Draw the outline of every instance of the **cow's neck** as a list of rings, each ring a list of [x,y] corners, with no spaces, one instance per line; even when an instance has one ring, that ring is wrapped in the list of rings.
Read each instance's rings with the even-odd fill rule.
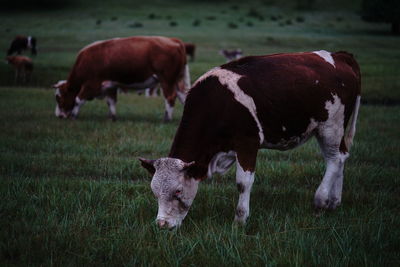
[[[211,160],[215,154],[222,151],[224,146],[220,141],[215,139],[211,134],[207,134],[204,130],[204,126],[193,123],[182,121],[175,136],[174,141],[169,154],[169,157],[176,158],[188,163],[194,161],[195,161],[194,167],[190,169],[193,171],[188,175],[197,179],[203,179],[207,177],[208,168]]]

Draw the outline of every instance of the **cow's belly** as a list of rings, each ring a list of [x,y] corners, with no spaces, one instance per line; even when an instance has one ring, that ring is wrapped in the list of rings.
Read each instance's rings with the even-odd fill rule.
[[[265,133],[265,141],[261,144],[261,148],[273,149],[282,150],[287,150],[292,149],[304,143],[311,137],[315,134],[318,124],[314,119],[310,119],[310,121],[307,127],[304,132],[294,134],[290,134],[287,129],[283,128],[282,130],[273,132],[268,132],[268,129]],[[269,136],[274,136],[274,138],[269,138]]]

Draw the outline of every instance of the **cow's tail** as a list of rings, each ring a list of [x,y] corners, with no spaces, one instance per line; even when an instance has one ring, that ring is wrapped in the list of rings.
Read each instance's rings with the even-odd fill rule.
[[[352,146],[354,135],[355,137],[356,128],[356,124],[360,106],[360,101],[361,97],[359,94],[356,98],[356,100],[351,117],[350,122],[350,127],[345,135],[344,139],[347,150],[349,151],[351,146]]]
[[[345,135],[344,140],[347,150],[351,150],[350,149],[352,145],[356,130],[356,124],[360,106],[361,98],[361,75],[360,68],[357,62],[352,54],[342,51],[336,53],[345,62],[350,66],[353,71],[356,81],[356,86],[355,91],[356,97],[355,102],[349,123],[349,126]]]

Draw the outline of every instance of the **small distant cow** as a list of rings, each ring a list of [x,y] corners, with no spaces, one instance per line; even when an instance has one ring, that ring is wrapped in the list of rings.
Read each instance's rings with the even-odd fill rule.
[[[30,49],[32,55],[36,55],[37,53],[36,47],[37,43],[36,38],[31,36],[25,36],[19,35],[15,37],[15,38],[11,43],[10,47],[8,50],[7,55],[9,56],[16,53],[19,55],[21,54],[23,50]]]
[[[138,37],[118,38],[95,42],[87,46],[80,51],[67,81],[61,81],[54,85],[56,89],[56,99],[57,103],[55,113],[57,117],[64,118],[77,116],[82,105],[88,100],[105,97],[109,108],[109,114],[112,119],[116,120],[116,113],[117,91],[119,87],[124,90],[133,89],[142,89],[151,88],[160,83],[165,100],[165,121],[171,120],[176,97],[183,103],[186,97],[186,91],[190,86],[189,70],[186,61],[184,43],[177,38],[136,36]]]
[[[15,71],[15,81],[16,83],[19,79],[23,82],[30,80],[31,74],[33,70],[33,63],[31,59],[27,57],[23,56],[7,56],[6,59],[8,64],[12,65]]]
[[[196,45],[192,43],[184,43],[186,52],[187,55],[190,56],[190,60],[194,62],[195,56]]]
[[[243,53],[241,49],[227,50],[223,49],[219,51],[219,54],[225,57],[227,62],[229,62],[233,60],[241,58],[243,55]]]
[[[317,209],[334,209],[341,203],[342,193],[344,163],[349,156],[349,150],[353,140],[360,103],[361,81],[359,66],[351,54],[344,52],[330,53],[322,50],[314,52],[245,57],[213,69],[199,78],[190,90],[184,107],[184,111],[171,148],[168,157],[152,160],[140,158],[143,166],[152,174],[151,188],[158,201],[158,209],[157,222],[160,227],[171,228],[179,226],[187,214],[197,193],[199,182],[215,173],[225,173],[234,162],[236,162],[236,180],[239,196],[235,217],[235,222],[242,224],[246,222],[250,208],[250,193],[255,176],[256,161],[258,150],[262,148],[284,150],[292,149],[304,143],[313,136],[317,138],[326,163],[326,170],[321,183],[315,193],[314,204]]]

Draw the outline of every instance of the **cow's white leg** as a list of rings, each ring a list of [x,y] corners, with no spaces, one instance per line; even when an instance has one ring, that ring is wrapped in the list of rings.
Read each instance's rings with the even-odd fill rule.
[[[110,118],[114,121],[116,120],[116,101],[113,97],[107,96],[106,99],[107,104],[109,108],[109,114]]]
[[[240,224],[245,224],[250,212],[250,196],[251,190],[254,180],[254,172],[244,171],[244,170],[237,159],[236,164],[237,167],[236,172],[236,180],[237,186],[239,193],[239,197],[238,204],[236,209],[234,221]]]
[[[343,182],[343,178],[344,164],[349,155],[349,152],[340,152],[339,147],[340,141],[333,145],[326,142],[326,138],[320,137],[318,138],[326,163],[326,170],[323,179],[316,192],[314,200],[314,204],[317,209],[335,209],[341,202]]]
[[[71,112],[71,116],[74,118],[76,118],[79,113],[81,107],[86,101],[81,99],[78,97],[75,98],[75,103],[74,107]]]
[[[168,100],[166,98],[165,103],[165,114],[164,121],[171,121],[172,119],[172,115],[174,107],[170,104]]]
[[[185,64],[184,75],[184,88],[185,90],[183,91],[188,92],[190,90],[191,86],[191,82],[189,66],[188,64]]]
[[[177,95],[178,99],[181,103],[182,104],[184,105],[186,99],[186,95],[185,93],[178,90],[177,91]]]
[[[143,90],[145,91],[145,96],[146,98],[150,97],[150,92],[151,88],[147,88]]]
[[[329,204],[328,208],[330,209],[334,209],[341,204],[342,194],[343,183],[344,173],[343,175],[345,161],[348,157],[350,153],[340,153],[339,155],[339,159],[338,170],[336,179],[333,184],[329,194]]]

